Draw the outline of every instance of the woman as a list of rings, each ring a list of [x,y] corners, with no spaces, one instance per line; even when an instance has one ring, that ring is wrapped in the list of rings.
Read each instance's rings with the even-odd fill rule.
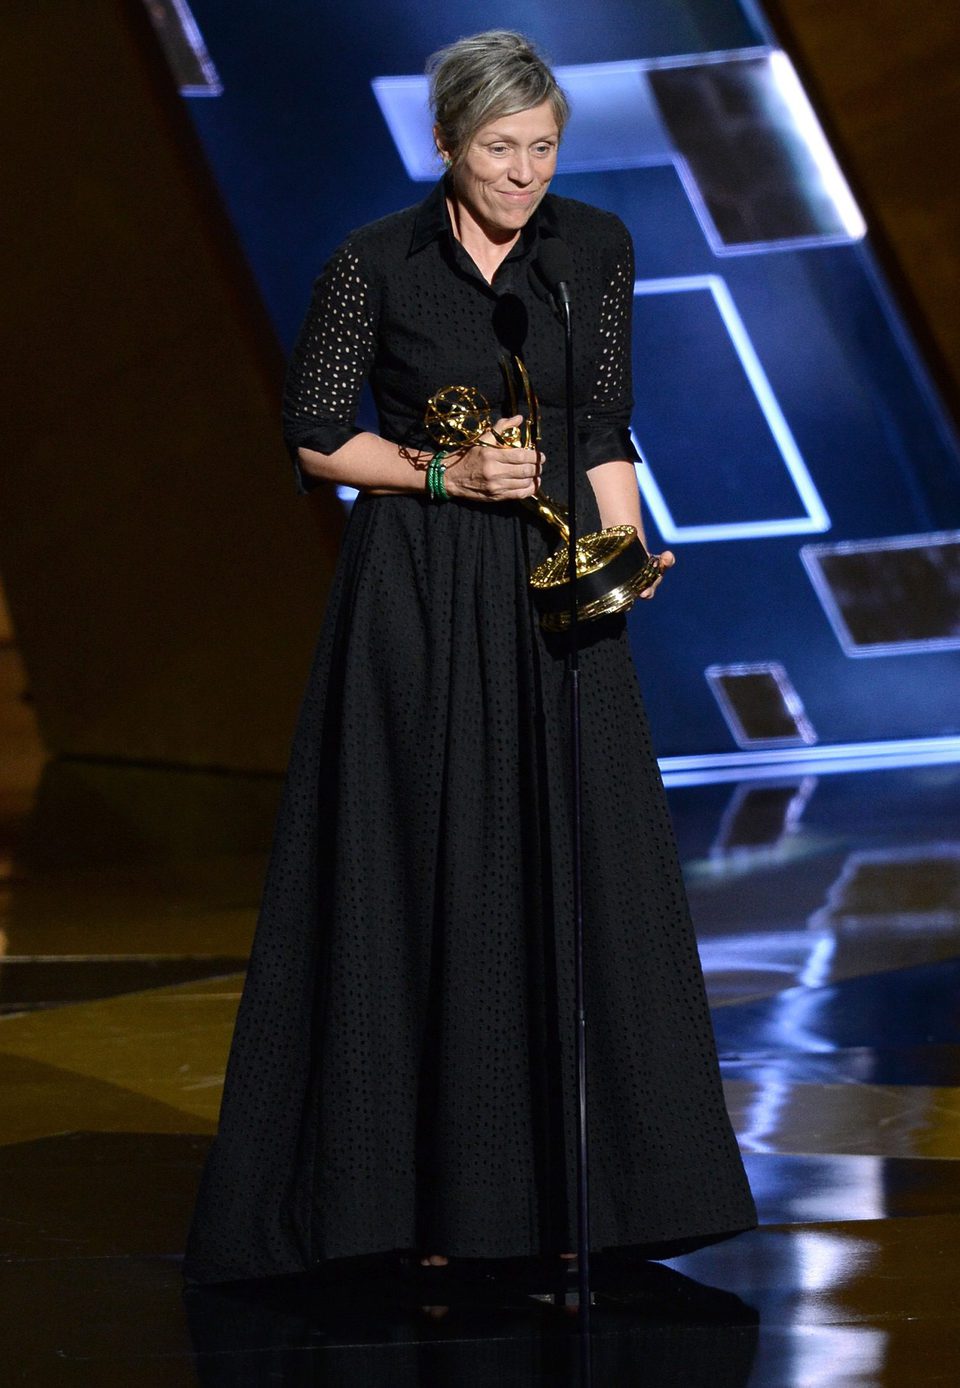
[[[334,1258],[399,1250],[426,1260],[567,1254],[576,1244],[575,1082],[565,640],[541,631],[531,603],[528,574],[556,543],[533,512],[517,504],[541,483],[556,502],[566,501],[562,328],[536,268],[541,243],[559,235],[573,256],[578,495],[582,531],[641,520],[629,433],[632,242],[616,216],[548,193],[568,106],[551,73],[522,36],[496,31],[457,42],[433,59],[434,138],[447,171],[424,202],[354,232],[321,274],[289,367],[284,428],[302,492],[324,479],[358,488],[292,748],[251,961],[228,1065],[220,1129],[204,1175],[184,1271],[198,1281],[294,1272]],[[664,801],[622,615],[581,627],[586,957],[593,1244],[661,1256],[751,1227],[756,1217],[723,1101],[700,969]],[[440,459],[422,421],[427,399],[447,384],[478,386],[500,415],[481,443]],[[500,362],[521,355],[542,406],[542,452],[497,446],[512,423]],[[361,431],[353,421],[365,376],[379,408],[380,433]]]

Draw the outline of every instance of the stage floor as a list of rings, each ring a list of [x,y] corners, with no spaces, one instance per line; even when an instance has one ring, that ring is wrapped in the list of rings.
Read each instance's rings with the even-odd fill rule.
[[[220,1085],[278,792],[277,779],[76,761],[43,764],[14,648],[0,649],[0,731],[12,753],[0,784],[2,899],[0,982],[0,1182],[3,1234],[0,1369],[6,1383],[89,1385],[312,1384],[396,1388],[418,1385],[586,1385],[573,1308],[529,1295],[553,1293],[549,1278],[456,1281],[427,1290],[384,1272],[182,1295],[178,1263],[201,1161],[215,1125]],[[670,792],[714,1015],[728,1099],[762,1217],[756,1233],[627,1276],[598,1265],[590,1380],[597,1385],[789,1388],[956,1384],[960,1369],[960,766],[687,788]]]

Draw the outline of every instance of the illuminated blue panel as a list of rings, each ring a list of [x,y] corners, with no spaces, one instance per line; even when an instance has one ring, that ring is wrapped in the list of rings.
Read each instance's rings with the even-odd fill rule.
[[[709,857],[713,867],[754,863],[766,858],[774,859],[787,838],[796,831],[817,784],[816,776],[805,776],[784,781],[778,778],[762,784],[738,783],[720,821],[715,839],[709,851]]]
[[[805,711],[803,704],[784,667],[778,662],[712,665],[706,669],[705,675],[726,722],[739,746],[747,748],[783,746],[799,742],[811,744],[817,741],[817,735]]]
[[[374,78],[370,84],[408,175],[412,181],[434,181],[439,175],[441,168],[432,134],[428,79],[419,75]]]
[[[674,164],[708,244],[716,255],[850,243],[863,237],[865,224],[788,57],[781,50],[754,48],[662,58],[561,66],[555,72],[571,99],[572,116],[561,147],[558,171],[571,174]],[[419,74],[372,78],[372,89],[410,179],[433,182],[441,170],[432,135],[427,78]],[[735,175],[737,183],[735,206],[730,201],[729,190]],[[718,87],[735,89],[737,100],[718,92]],[[661,114],[666,107],[671,129]],[[742,118],[749,104],[749,122]]]
[[[905,655],[960,649],[960,530],[805,546],[800,550],[802,562],[844,653],[850,657]]]
[[[707,240],[716,255],[741,254],[776,247],[780,249],[848,243],[865,235],[865,224],[788,57],[780,50],[770,52],[730,54],[721,61],[710,55],[650,68],[650,81],[658,107],[675,145],[677,168]]]
[[[825,905],[809,918],[811,928],[849,930],[864,926],[882,925],[889,929],[956,931],[960,920],[960,845],[947,841],[892,849],[856,851],[847,858],[839,876],[829,889]]]
[[[669,370],[670,362],[645,353],[642,339],[636,343],[641,363],[640,379],[648,378],[643,393],[652,417],[662,399],[671,411],[670,419],[658,416],[657,439],[646,455],[642,439],[634,438],[644,463],[636,466],[640,488],[662,538],[669,543],[714,541],[823,532],[830,528],[829,518],[725,282],[717,275],[699,275],[636,282],[635,295],[708,294],[742,370],[740,402],[730,393],[736,383],[725,378],[716,392],[714,382],[702,377],[698,388],[712,391],[717,407],[732,412],[725,420],[690,408],[690,361],[679,362],[686,394],[647,388],[652,370]],[[690,523],[678,520],[657,478],[657,471],[670,477],[666,489],[715,511],[724,496],[739,508],[742,518]],[[754,446],[770,449],[769,459],[742,457],[749,440],[743,421],[749,417],[746,386],[759,408],[765,428]],[[802,514],[742,515],[748,506],[783,500],[788,483],[791,497],[802,504]],[[774,459],[781,459],[787,473],[772,478],[770,466]],[[721,449],[732,445],[741,457],[722,462]],[[691,427],[701,441],[693,451],[688,447]],[[710,372],[717,370],[715,353],[706,356]],[[722,486],[724,471],[728,487]]]

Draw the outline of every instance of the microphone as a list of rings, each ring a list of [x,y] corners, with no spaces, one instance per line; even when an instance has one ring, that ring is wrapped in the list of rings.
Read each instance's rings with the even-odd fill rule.
[[[544,237],[541,243],[538,260],[539,273],[559,304],[568,311],[570,306],[570,284],[573,272],[572,259],[568,246],[563,240],[553,237]]]

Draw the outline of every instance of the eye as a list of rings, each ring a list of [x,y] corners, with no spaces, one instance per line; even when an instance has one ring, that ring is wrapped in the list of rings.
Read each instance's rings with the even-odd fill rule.
[[[554,146],[551,142],[542,142],[534,147],[534,153],[543,158],[553,152]]]
[[[502,143],[499,143],[488,146],[488,152],[494,155],[502,155],[508,153],[508,146]]]

